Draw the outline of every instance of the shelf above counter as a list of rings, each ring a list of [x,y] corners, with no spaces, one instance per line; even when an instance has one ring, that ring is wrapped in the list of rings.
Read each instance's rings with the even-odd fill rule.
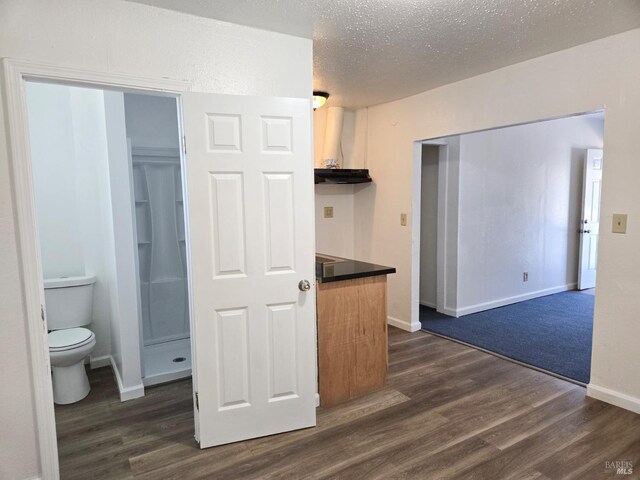
[[[322,169],[316,168],[314,171],[314,184],[365,184],[373,182],[368,169]]]

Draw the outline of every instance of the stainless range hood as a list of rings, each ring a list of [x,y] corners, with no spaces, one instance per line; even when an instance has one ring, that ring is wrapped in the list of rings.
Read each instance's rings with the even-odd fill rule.
[[[369,174],[368,169],[322,169],[316,168],[314,171],[314,184],[354,184],[371,183],[372,179]]]

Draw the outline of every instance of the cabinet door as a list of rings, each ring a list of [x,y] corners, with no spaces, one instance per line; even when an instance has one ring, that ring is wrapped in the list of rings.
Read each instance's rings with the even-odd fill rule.
[[[350,394],[351,373],[355,360],[353,347],[356,340],[356,333],[358,321],[358,285],[353,281],[343,281],[341,282],[318,284],[317,314],[318,320],[318,353],[319,385],[320,401],[323,406],[330,406],[349,400]]]
[[[384,387],[386,382],[387,366],[386,275],[318,285],[318,342],[319,364],[319,389],[321,406],[329,406],[341,403]]]
[[[358,287],[358,309],[359,309],[353,367],[353,379],[351,383],[351,399],[381,388],[386,384],[388,350],[387,345],[387,331],[386,276],[377,276],[360,279]]]

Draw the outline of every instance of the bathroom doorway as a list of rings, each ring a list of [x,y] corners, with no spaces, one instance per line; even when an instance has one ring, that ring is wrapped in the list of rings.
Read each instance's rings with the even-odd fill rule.
[[[90,369],[111,366],[122,401],[143,396],[145,387],[190,376],[191,364],[188,276],[179,118],[177,97],[171,96],[27,81],[26,91],[34,189],[47,318],[52,319],[47,293],[52,279],[63,277],[95,278],[90,316],[63,327],[74,327],[77,335],[83,329],[94,337],[95,346],[88,354]],[[64,307],[71,313],[72,302]]]

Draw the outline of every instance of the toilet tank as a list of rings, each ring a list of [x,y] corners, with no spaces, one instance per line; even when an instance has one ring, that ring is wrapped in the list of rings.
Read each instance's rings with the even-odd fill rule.
[[[96,280],[94,276],[83,276],[81,277],[72,277],[52,278],[44,280],[45,303],[48,330],[56,330],[85,326],[91,323],[92,318],[93,287]]]

